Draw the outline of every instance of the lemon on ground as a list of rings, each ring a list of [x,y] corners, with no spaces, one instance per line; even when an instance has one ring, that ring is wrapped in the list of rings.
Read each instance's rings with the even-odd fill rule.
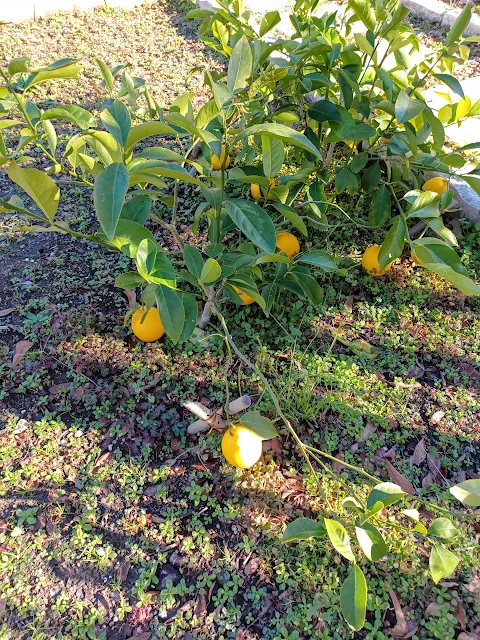
[[[262,441],[260,437],[252,431],[240,424],[231,427],[224,433],[221,446],[223,454],[227,461],[234,466],[240,468],[250,468],[258,461],[262,453]]]
[[[276,236],[276,247],[285,253],[290,260],[296,253],[299,253],[300,249],[300,244],[297,238],[292,234],[288,232],[279,232]]]
[[[259,200],[262,199],[262,193],[261,189],[259,185],[255,183],[251,183],[251,185],[250,189],[251,195],[255,200]],[[275,187],[276,183],[274,178],[271,178],[270,181],[269,191]]]
[[[234,290],[235,290],[246,305],[251,305],[253,302],[254,304],[254,300],[251,296],[244,292],[239,288],[233,285]]]
[[[362,267],[371,275],[375,277],[381,276],[391,269],[391,263],[389,264],[383,269],[381,267],[378,260],[378,257],[380,249],[380,245],[375,244],[367,248],[362,257]]]
[[[229,155],[225,158],[225,147],[226,146],[222,145],[220,158],[220,160],[216,154],[212,154],[212,166],[213,170],[218,171],[221,169],[222,165],[224,165],[224,169],[227,169],[230,165],[231,159]]]
[[[136,337],[145,342],[152,342],[157,340],[162,337],[165,331],[161,321],[158,309],[155,307],[150,308],[146,314],[143,324],[141,321],[146,311],[145,307],[140,307],[133,313],[131,324],[132,330]]]
[[[442,195],[448,188],[448,182],[445,178],[440,176],[435,177],[431,178],[424,183],[421,190],[436,192],[438,195]]]

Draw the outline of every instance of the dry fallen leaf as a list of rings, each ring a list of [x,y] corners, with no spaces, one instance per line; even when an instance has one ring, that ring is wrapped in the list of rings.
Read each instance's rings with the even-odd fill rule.
[[[418,628],[418,623],[414,621],[407,621],[406,619],[399,601],[394,591],[388,591],[393,604],[397,621],[396,625],[389,632],[396,638],[404,640],[413,636]]]
[[[15,348],[15,352],[12,361],[12,368],[15,368],[21,360],[26,353],[30,350],[33,345],[31,341],[26,340],[22,340],[17,343]]]
[[[124,292],[128,300],[128,305],[130,309],[134,309],[136,305],[137,300],[136,297],[136,293],[135,289],[125,289]]]
[[[414,491],[414,488],[411,482],[400,473],[395,468],[389,461],[390,460],[385,459],[384,462],[386,466],[388,475],[393,482],[399,486],[406,493],[412,495]]]
[[[99,456],[96,461],[93,467],[92,472],[95,473],[101,467],[105,465],[109,462],[114,458],[114,453],[110,451]]]
[[[477,633],[473,632],[462,632],[458,635],[457,640],[480,640],[480,636]]]
[[[363,442],[372,434],[376,431],[376,426],[372,421],[368,421],[365,426],[361,436],[358,442]]]
[[[434,482],[434,478],[432,474],[430,473],[423,478],[421,483],[423,488],[425,489],[430,487]]]
[[[462,629],[465,629],[467,620],[466,621],[466,616],[465,611],[461,603],[457,600],[457,604],[455,613],[453,614],[456,619],[457,619],[459,624]]]
[[[465,588],[472,593],[479,593],[480,595],[480,575],[474,575],[468,585],[465,585]]]
[[[412,455],[411,460],[411,465],[419,465],[425,461],[427,453],[426,454],[425,440],[423,437],[417,444]]]
[[[4,317],[8,315],[14,311],[15,311],[15,308],[6,308],[8,309],[0,310],[0,317]]]
[[[445,607],[445,603],[441,604],[440,604],[436,602],[431,602],[427,607],[424,612],[424,615],[427,616],[434,612],[439,611],[440,611]]]
[[[445,412],[440,410],[438,411],[437,411],[431,416],[430,421],[431,424],[437,424],[442,420],[445,415]]]

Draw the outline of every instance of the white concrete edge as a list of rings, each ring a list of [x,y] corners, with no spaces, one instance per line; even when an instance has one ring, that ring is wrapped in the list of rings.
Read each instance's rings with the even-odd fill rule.
[[[451,26],[455,21],[462,9],[450,9],[445,3],[438,0],[402,0],[403,4],[414,14],[432,22],[437,22],[446,27]],[[469,24],[464,32],[466,36],[480,35],[480,14],[473,13]]]

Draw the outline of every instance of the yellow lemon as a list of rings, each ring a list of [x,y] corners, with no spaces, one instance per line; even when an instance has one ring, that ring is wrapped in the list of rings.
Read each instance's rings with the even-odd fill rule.
[[[136,310],[132,316],[131,326],[135,336],[144,342],[152,342],[157,340],[162,337],[165,331],[161,321],[158,309],[155,307],[150,308],[146,314],[144,321],[141,322],[142,318],[145,313],[145,307],[141,307]]]
[[[258,461],[262,453],[262,439],[252,431],[240,424],[231,427],[224,433],[221,446],[223,454],[227,461],[234,466],[240,468],[250,468]]]
[[[256,200],[261,200],[262,198],[262,191],[259,185],[255,183],[252,183],[250,188],[251,196]],[[275,179],[271,178],[269,182],[270,184],[268,191],[269,190],[273,189],[276,185]]]
[[[371,275],[375,277],[381,276],[391,269],[391,264],[388,264],[383,270],[381,267],[378,260],[378,257],[380,249],[380,245],[375,244],[367,248],[362,257],[362,267]]]
[[[421,189],[427,191],[432,191],[438,194],[438,195],[442,195],[448,188],[448,182],[445,178],[440,176],[435,177],[431,178],[424,183]]]
[[[233,285],[234,290],[239,294],[239,296],[243,301],[246,305],[250,305],[255,302],[254,301],[254,300],[251,296],[244,292],[239,288]]]
[[[288,257],[290,259],[297,253],[300,251],[300,244],[297,238],[292,234],[288,232],[281,232],[276,235],[276,247],[285,253]]]
[[[212,167],[214,171],[219,171],[224,164],[224,169],[226,169],[230,166],[231,160],[230,156],[228,154],[225,159],[225,147],[226,146],[222,145],[220,160],[216,154],[212,154]]]

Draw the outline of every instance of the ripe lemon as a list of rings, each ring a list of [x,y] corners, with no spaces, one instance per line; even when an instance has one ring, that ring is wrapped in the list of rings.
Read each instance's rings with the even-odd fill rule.
[[[140,307],[133,313],[131,323],[133,334],[143,342],[152,342],[157,340],[162,337],[165,331],[161,321],[158,309],[155,307],[150,308],[147,313],[142,324],[141,322],[142,318],[145,313],[145,307]]]
[[[371,275],[375,277],[381,276],[391,269],[391,264],[388,264],[383,270],[381,267],[378,260],[378,257],[380,249],[380,245],[375,244],[367,248],[362,257],[362,267]]]
[[[290,260],[293,256],[300,251],[300,244],[297,238],[292,234],[288,232],[281,232],[276,235],[276,247],[283,251],[287,255]]]
[[[224,169],[226,169],[230,166],[231,160],[229,154],[225,159],[225,147],[226,146],[222,145],[220,160],[216,154],[212,154],[212,167],[214,171],[219,171],[224,164]]]
[[[258,461],[262,453],[262,439],[252,431],[240,424],[229,428],[224,434],[222,440],[222,452],[227,461],[234,466],[240,468],[250,468]]]
[[[250,188],[251,196],[256,200],[261,200],[262,198],[262,192],[259,185],[255,183],[252,183]],[[270,190],[276,186],[275,178],[271,178],[270,180],[270,184],[269,189]]]
[[[422,186],[422,190],[428,191],[432,191],[438,194],[438,195],[442,195],[448,188],[448,181],[444,178],[440,176],[436,176],[426,181]]]
[[[244,292],[239,288],[233,285],[234,290],[235,290],[246,305],[251,305],[253,302],[254,304],[254,300],[251,296]]]

